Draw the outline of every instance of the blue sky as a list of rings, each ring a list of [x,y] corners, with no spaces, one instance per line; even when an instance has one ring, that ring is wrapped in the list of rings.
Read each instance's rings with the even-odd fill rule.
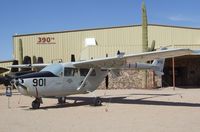
[[[142,0],[0,0],[0,61],[5,60],[12,59],[13,46],[12,41],[12,37],[15,33],[20,34],[24,34],[38,32],[45,32],[58,31],[78,29],[103,27],[116,26],[126,25],[141,24],[141,6]],[[179,26],[196,27],[200,27],[200,10],[199,6],[200,4],[200,0],[145,0],[147,8],[148,15],[148,19],[149,23],[154,24],[174,25]]]

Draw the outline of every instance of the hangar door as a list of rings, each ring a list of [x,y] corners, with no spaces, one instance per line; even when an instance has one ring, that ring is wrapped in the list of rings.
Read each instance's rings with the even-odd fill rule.
[[[184,57],[179,57],[175,58],[175,83],[177,87],[200,87],[200,56],[182,56]],[[173,76],[172,63],[172,59],[166,59],[164,70],[164,74],[165,73],[162,78],[162,85],[165,86],[173,86]]]

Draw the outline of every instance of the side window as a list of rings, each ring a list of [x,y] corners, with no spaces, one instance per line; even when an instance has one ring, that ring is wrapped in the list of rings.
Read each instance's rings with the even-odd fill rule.
[[[65,68],[64,71],[64,76],[74,76],[74,75],[77,70],[74,68]]]
[[[96,76],[96,73],[94,69],[93,68],[92,74],[91,72],[90,76]]]
[[[86,76],[89,71],[89,69],[83,68],[85,69],[80,69],[80,76]]]
[[[86,76],[88,74],[89,70],[90,69],[83,68],[81,69],[80,70],[80,76]],[[90,75],[91,76],[96,76],[96,73],[94,69]]]

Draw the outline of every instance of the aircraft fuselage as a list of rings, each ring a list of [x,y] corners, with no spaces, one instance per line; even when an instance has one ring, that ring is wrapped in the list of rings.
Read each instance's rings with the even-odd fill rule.
[[[51,71],[51,65],[50,68],[44,68],[41,72],[28,74],[20,77],[18,79],[18,85],[17,87],[20,93],[24,95],[36,97],[61,97],[73,94],[82,94],[94,91],[104,79],[108,72],[107,70],[96,69],[92,69],[92,71],[90,75],[88,75],[87,79],[84,81],[90,69],[86,68],[78,68],[71,66],[73,65],[65,64],[57,64],[53,67],[52,67],[54,71]],[[82,83],[84,83],[80,89],[78,89]],[[54,69],[57,68],[56,70]]]

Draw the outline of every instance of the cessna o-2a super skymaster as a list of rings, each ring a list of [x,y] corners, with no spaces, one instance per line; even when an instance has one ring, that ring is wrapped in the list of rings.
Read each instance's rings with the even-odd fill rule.
[[[188,49],[169,49],[167,50],[162,50],[158,51],[148,52],[137,54],[124,55],[120,54],[115,57],[111,57],[99,59],[87,60],[89,61],[72,62],[53,64],[43,64],[21,65],[13,65],[9,67],[14,68],[20,68],[41,67],[45,67],[40,71],[35,73],[31,73],[17,77],[12,81],[15,86],[21,94],[28,96],[35,97],[35,99],[32,103],[32,108],[37,110],[42,102],[42,98],[58,98],[58,103],[64,103],[66,99],[66,96],[76,94],[85,94],[93,91],[97,89],[99,85],[104,79],[108,75],[109,71],[114,76],[120,76],[120,70],[125,69],[153,69],[157,75],[161,76],[163,74],[164,58],[168,58],[186,55],[189,55],[192,51]],[[94,100],[94,105],[101,105],[102,101],[98,96]],[[142,63],[137,62],[144,62],[154,60],[152,64]]]

